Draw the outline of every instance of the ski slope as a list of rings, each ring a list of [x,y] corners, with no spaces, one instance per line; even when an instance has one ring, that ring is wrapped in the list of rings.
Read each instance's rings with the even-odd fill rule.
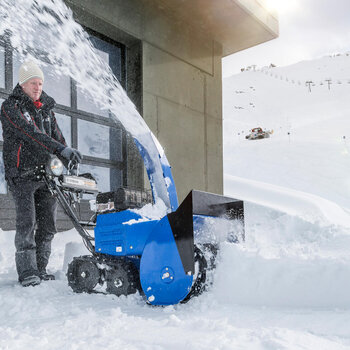
[[[281,186],[316,195],[334,202],[343,207],[350,208],[350,177],[348,176],[350,167],[350,106],[348,102],[350,91],[350,55],[327,57],[313,61],[302,62],[291,66],[278,68],[265,68],[255,71],[247,71],[224,80],[223,91],[224,125],[224,172],[231,175]],[[272,138],[255,141],[246,141],[245,136],[249,130],[259,126],[274,131]],[[315,86],[311,86],[311,93],[305,83],[311,80]],[[326,80],[332,80],[329,90]]]

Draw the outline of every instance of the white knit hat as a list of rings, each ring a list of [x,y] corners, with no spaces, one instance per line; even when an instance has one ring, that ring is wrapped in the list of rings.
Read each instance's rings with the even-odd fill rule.
[[[44,83],[44,75],[41,69],[32,61],[27,61],[20,66],[19,73],[19,84],[21,85],[26,82],[30,79],[35,78],[40,78]]]

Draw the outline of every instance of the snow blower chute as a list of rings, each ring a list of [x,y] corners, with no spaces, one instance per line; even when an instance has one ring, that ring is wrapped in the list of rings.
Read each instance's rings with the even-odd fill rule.
[[[75,257],[68,267],[68,283],[75,292],[98,292],[114,294],[118,296],[132,294],[139,290],[146,298],[147,302],[153,305],[171,305],[186,301],[205,290],[207,282],[207,272],[215,266],[215,258],[217,247],[211,242],[195,243],[194,232],[200,233],[206,218],[222,218],[244,222],[243,202],[235,199],[205,192],[192,190],[179,206],[170,166],[162,149],[151,132],[141,139],[135,140],[147,170],[152,192],[120,188],[114,192],[98,193],[96,199],[96,214],[94,238],[83,227],[72,207],[75,196],[79,196],[83,193],[96,193],[97,189],[91,184],[92,178],[86,175],[74,176],[55,176],[47,170],[42,170],[43,177],[51,191],[56,194],[61,204],[81,236],[91,255]],[[168,209],[166,215],[159,219],[145,219],[136,208],[142,208],[145,204],[162,199]],[[152,145],[146,149],[143,144]],[[70,202],[66,199],[70,196]]]

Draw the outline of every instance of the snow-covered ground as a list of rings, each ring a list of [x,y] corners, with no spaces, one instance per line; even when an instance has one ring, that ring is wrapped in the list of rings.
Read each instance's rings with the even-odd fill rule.
[[[86,254],[78,234],[73,230],[56,235],[49,267],[56,276],[56,281],[43,282],[40,286],[25,288],[18,286],[14,263],[14,232],[0,232],[0,349],[247,349],[252,350],[259,349],[350,349],[350,180],[349,176],[350,162],[347,141],[350,136],[349,106],[347,100],[350,84],[345,83],[332,86],[316,85],[311,92],[303,85],[306,80],[330,78],[347,80],[346,72],[350,72],[350,57],[343,56],[302,63],[291,67],[267,69],[263,71],[241,73],[224,81],[224,129],[225,193],[245,200],[246,242],[240,244],[222,243],[213,287],[206,293],[186,304],[166,307],[149,307],[139,295],[118,298],[111,295],[76,294],[68,287],[65,272],[67,263],[73,255]],[[257,126],[275,130],[270,139],[254,141],[245,140],[246,131]]]

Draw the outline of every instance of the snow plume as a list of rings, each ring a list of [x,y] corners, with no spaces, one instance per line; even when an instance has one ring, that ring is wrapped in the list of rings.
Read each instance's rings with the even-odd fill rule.
[[[51,64],[56,73],[70,76],[77,81],[78,86],[83,89],[103,109],[111,110],[125,126],[132,131],[135,135],[142,134],[147,127],[134,106],[107,64],[99,57],[89,39],[88,35],[80,25],[74,21],[72,11],[60,0],[6,0],[1,2],[0,13],[0,35],[7,35],[13,47],[20,55],[22,59],[39,59],[41,64]]]
[[[223,217],[219,217],[201,216],[202,217],[196,216],[194,222],[194,238],[196,243],[207,243],[209,242],[218,244],[226,241],[233,242],[242,242],[244,239],[244,226],[241,220],[230,220]]]
[[[158,161],[159,146],[155,144],[154,139],[151,132],[106,62],[103,62],[89,40],[88,35],[80,25],[74,21],[72,11],[60,0],[2,0],[0,8],[0,35],[8,38],[13,48],[19,55],[22,61],[29,60],[40,61],[40,65],[50,65],[55,74],[69,76],[75,80],[77,84],[101,109],[110,111],[122,124],[125,128],[138,142],[147,153],[150,159],[154,162]],[[151,176],[155,181],[153,191],[156,199],[161,198],[169,208],[170,207],[165,182],[162,176],[161,164],[151,164],[152,172]]]

